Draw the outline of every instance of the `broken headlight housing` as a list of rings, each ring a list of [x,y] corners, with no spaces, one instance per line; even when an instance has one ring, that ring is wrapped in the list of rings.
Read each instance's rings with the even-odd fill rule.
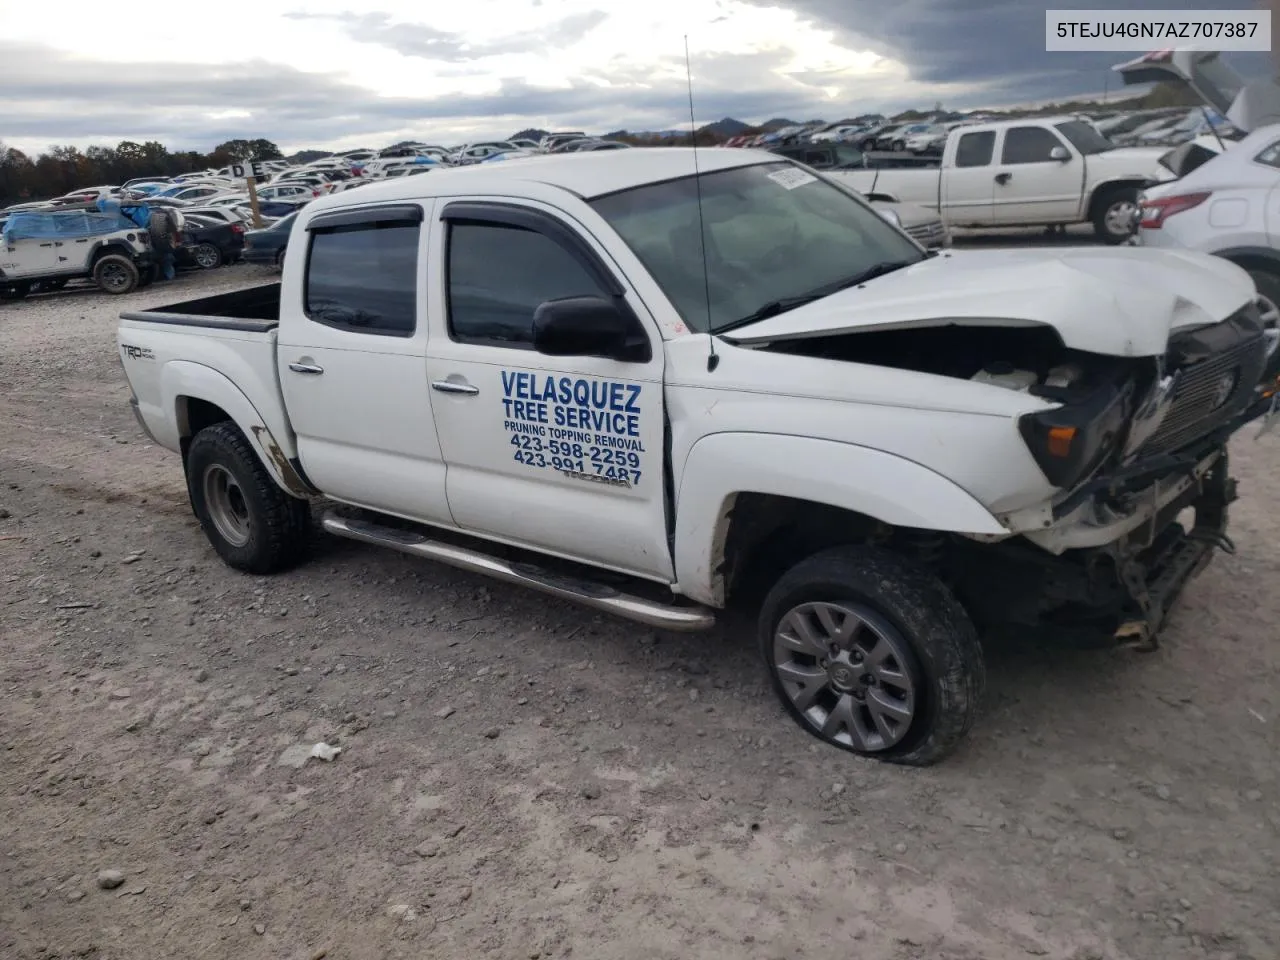
[[[1065,391],[1042,389],[1031,391],[1047,399],[1058,399],[1063,405],[1052,409],[1023,415],[1019,420],[1019,428],[1024,441],[1048,480],[1058,488],[1071,489],[1090,477],[1120,448],[1135,407],[1136,383],[1128,376],[1121,379],[1096,382],[1084,389],[1074,386]]]

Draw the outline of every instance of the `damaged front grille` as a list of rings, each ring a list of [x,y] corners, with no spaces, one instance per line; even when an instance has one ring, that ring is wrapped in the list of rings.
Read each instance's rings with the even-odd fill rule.
[[[905,232],[927,249],[944,245],[947,235],[946,225],[940,220],[937,220],[905,227]]]
[[[1178,376],[1172,404],[1159,428],[1141,449],[1148,454],[1171,452],[1189,444],[1245,409],[1252,399],[1266,362],[1264,337],[1257,319],[1257,308],[1251,305],[1222,324],[1189,332],[1171,339],[1167,368]]]

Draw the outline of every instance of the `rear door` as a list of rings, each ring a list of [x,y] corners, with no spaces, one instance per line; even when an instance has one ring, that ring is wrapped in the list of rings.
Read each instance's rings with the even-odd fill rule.
[[[673,576],[665,512],[664,460],[663,345],[654,321],[600,245],[563,212],[536,202],[455,198],[442,204],[431,242],[440,251],[427,282],[433,300],[427,365],[437,425],[447,469],[447,493],[452,515],[460,528],[500,540],[666,582]],[[637,320],[637,333],[648,341],[648,359],[629,362],[589,356],[547,356],[532,350],[533,311],[544,301],[584,295],[620,298]]]
[[[415,203],[339,210],[315,216],[294,242],[304,248],[290,254],[282,289],[282,320],[278,345],[279,376],[304,470],[318,488],[335,499],[426,522],[449,523],[442,462],[425,374],[427,332],[425,299],[419,285],[429,251],[422,230],[424,207]]]
[[[1085,159],[1055,131],[1045,126],[1019,125],[1005,128],[998,147],[1000,158],[995,171],[994,224],[1043,224],[1075,222],[1079,215],[1084,179]],[[1059,147],[1068,152],[1065,160],[1054,159],[1051,153]]]
[[[941,176],[942,210],[947,223],[963,226],[982,226],[990,223],[994,217],[995,173],[993,166],[996,138],[994,129],[960,134],[951,162],[944,166]]]

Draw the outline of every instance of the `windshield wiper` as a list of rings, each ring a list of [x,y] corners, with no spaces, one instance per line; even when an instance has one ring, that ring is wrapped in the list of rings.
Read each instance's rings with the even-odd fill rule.
[[[920,260],[909,260],[905,261],[885,261],[879,262],[854,275],[820,287],[806,294],[770,301],[748,315],[720,326],[713,332],[721,334],[743,326],[770,318],[860,284],[914,264]]]

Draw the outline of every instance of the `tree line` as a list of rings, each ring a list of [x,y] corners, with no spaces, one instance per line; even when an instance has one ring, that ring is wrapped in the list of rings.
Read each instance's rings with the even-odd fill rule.
[[[34,157],[0,143],[0,209],[15,203],[46,200],[77,189],[102,185],[117,185],[138,177],[182,175],[249,159],[264,160],[279,159],[283,156],[275,143],[262,138],[252,140],[238,139],[221,143],[209,153],[190,151],[171,152],[165,145],[155,141],[144,142],[122,141],[115,147],[92,146],[82,150],[73,146],[53,146],[46,152]]]

